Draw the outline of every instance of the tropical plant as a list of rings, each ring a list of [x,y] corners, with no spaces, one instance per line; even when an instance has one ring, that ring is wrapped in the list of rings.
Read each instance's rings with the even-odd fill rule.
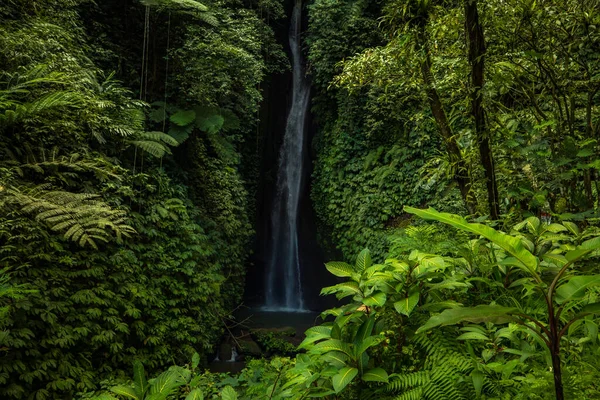
[[[438,212],[433,209],[421,210],[407,207],[406,211],[426,219],[442,222],[487,239],[496,247],[494,251],[499,268],[506,277],[503,284],[512,287],[522,287],[525,298],[533,302],[533,307],[517,307],[518,301],[509,307],[495,304],[447,309],[437,315],[432,316],[417,332],[425,332],[437,327],[465,322],[492,322],[498,324],[516,322],[530,330],[547,346],[551,356],[556,398],[562,400],[564,396],[561,368],[561,341],[572,326],[586,321],[596,327],[594,316],[600,312],[595,293],[591,289],[600,284],[600,276],[591,274],[596,270],[593,266],[586,266],[583,260],[600,249],[600,239],[594,231],[593,238],[585,240],[589,234],[582,233],[575,223],[567,221],[547,225],[534,216],[515,226],[513,234],[507,234],[482,224],[470,223],[460,216]],[[545,312],[540,312],[539,302],[545,303]],[[525,227],[528,232],[520,233]]]

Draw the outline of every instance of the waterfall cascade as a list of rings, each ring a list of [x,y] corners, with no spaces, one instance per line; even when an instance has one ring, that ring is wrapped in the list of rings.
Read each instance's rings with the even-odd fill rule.
[[[291,21],[289,40],[291,51],[293,72],[292,95],[292,104],[287,119],[286,129],[282,146],[280,151],[275,196],[271,216],[271,242],[270,257],[266,272],[266,297],[265,310],[278,311],[305,311],[301,280],[301,271],[298,241],[298,214],[301,189],[305,171],[304,163],[305,141],[306,131],[305,127],[310,95],[310,84],[305,75],[301,46],[302,0],[295,0]]]

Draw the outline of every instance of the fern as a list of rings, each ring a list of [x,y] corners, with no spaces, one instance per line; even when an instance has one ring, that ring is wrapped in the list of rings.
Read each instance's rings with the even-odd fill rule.
[[[156,157],[162,157],[171,153],[169,146],[176,146],[181,143],[171,135],[155,131],[153,132],[146,132],[138,133],[135,140],[130,141],[130,143],[142,150]]]
[[[410,400],[414,399],[425,400],[453,400],[464,399],[476,396],[472,385],[466,384],[469,380],[468,376],[473,369],[473,360],[463,354],[456,351],[457,343],[447,338],[441,333],[435,333],[430,336],[420,335],[415,337],[414,341],[426,354],[424,370],[405,374],[394,374],[390,376],[390,381],[382,390],[387,393],[392,394],[394,400]]]
[[[97,250],[97,241],[105,242],[109,241],[111,230],[119,240],[123,237],[128,237],[136,231],[125,223],[127,214],[123,211],[114,209],[98,199],[97,195],[81,194],[59,191],[47,191],[44,186],[39,186],[33,189],[23,192],[15,188],[8,189],[8,194],[12,203],[19,205],[21,212],[35,215],[35,219],[48,225],[52,230],[63,232],[64,238],[75,242],[82,246],[89,245]]]

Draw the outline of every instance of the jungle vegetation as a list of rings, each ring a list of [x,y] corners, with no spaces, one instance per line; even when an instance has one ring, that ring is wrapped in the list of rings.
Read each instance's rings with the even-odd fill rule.
[[[312,87],[313,122],[311,200],[318,219],[319,242],[331,261],[324,266],[339,282],[321,291],[340,300],[339,306],[323,312],[321,322],[305,332],[305,339],[292,356],[288,345],[279,356],[252,360],[240,374],[231,376],[205,371],[233,310],[241,303],[248,261],[254,248],[260,168],[268,133],[260,117],[269,78],[290,70],[284,37],[291,2],[284,0],[6,0],[0,6],[0,399],[197,399],[600,399],[600,354],[598,324],[600,298],[600,0],[306,0],[304,45]]]

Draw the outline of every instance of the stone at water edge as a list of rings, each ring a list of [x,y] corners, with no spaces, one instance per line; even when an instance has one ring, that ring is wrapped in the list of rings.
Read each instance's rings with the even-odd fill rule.
[[[253,340],[241,340],[239,341],[241,349],[240,350],[240,354],[256,357],[261,357],[263,354],[263,352],[259,345]]]
[[[219,359],[222,361],[227,361],[231,359],[232,351],[232,345],[228,343],[222,343],[219,348]]]

